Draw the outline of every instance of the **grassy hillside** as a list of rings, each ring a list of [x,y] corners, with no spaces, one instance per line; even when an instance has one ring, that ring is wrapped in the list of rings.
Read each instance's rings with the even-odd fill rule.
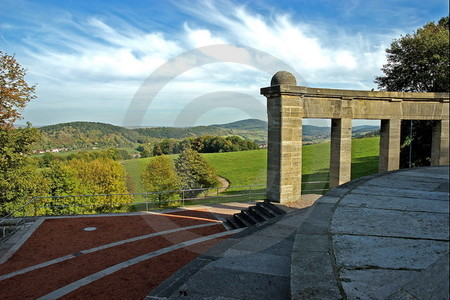
[[[231,186],[256,185],[265,184],[266,178],[266,172],[267,150],[250,150],[252,151],[247,151],[223,153],[213,153],[203,154],[206,160],[215,168],[218,175],[225,178],[229,181]]]
[[[218,124],[212,125],[210,126],[216,127],[230,129],[251,130],[262,130],[266,131],[268,125],[266,121],[264,121],[257,119],[246,119],[248,120],[243,120],[225,124]]]
[[[70,123],[63,123],[39,128],[42,133],[41,141],[34,146],[35,149],[65,148],[74,149],[83,149],[95,147],[100,148],[115,147],[134,148],[137,143],[146,143],[151,142],[149,138],[140,134],[136,131],[109,124],[90,122],[74,122]]]
[[[209,163],[214,166],[218,174],[230,181],[231,186],[253,185],[266,184],[266,172],[267,150],[254,150],[250,151],[203,154]],[[352,179],[378,172],[379,138],[377,137],[362,139],[356,139],[352,141]],[[330,143],[322,143],[320,144],[308,145],[303,147],[303,181],[328,181]],[[151,158],[124,161],[123,163],[129,173],[135,188],[135,192],[143,192],[143,188],[140,182],[140,175],[145,167],[150,162]],[[315,189],[325,187],[325,184],[311,184],[304,185],[303,189]]]
[[[190,137],[196,137],[204,135],[225,136],[234,134],[232,130],[230,130],[208,126],[199,126],[195,127],[178,128],[174,127],[163,127],[143,128],[135,129],[135,131],[145,136],[150,137],[161,139],[167,139],[171,138],[176,139],[182,139]]]
[[[183,139],[189,137],[198,137],[206,135],[221,136],[237,135],[260,144],[267,144],[267,122],[255,119],[249,119],[226,124],[206,126],[187,127],[185,128],[163,127],[139,128],[131,129],[104,123],[92,122],[79,122],[65,123],[41,127],[42,137],[40,142],[36,143],[33,147],[34,150],[46,150],[54,148],[67,148],[70,150],[100,148],[125,148],[134,149],[143,144],[149,144],[153,145],[162,139]],[[316,142],[327,141],[330,136],[330,128],[307,125],[303,125],[303,140],[306,142]],[[369,132],[378,130],[377,126],[364,125],[353,127],[353,135],[361,136]]]

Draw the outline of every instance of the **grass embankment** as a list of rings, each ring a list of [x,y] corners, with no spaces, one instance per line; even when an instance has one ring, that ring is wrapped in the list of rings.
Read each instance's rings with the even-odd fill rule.
[[[227,179],[230,183],[231,187],[235,186],[258,185],[266,183],[266,172],[267,150],[254,150],[249,151],[203,154],[206,159],[216,170],[218,175]],[[329,169],[330,143],[319,143],[321,144],[307,145],[303,147],[303,167],[302,165],[303,182],[318,181],[329,181]],[[378,169],[379,141],[378,136],[373,138],[355,139],[352,142],[352,179],[376,173]],[[144,158],[124,161],[123,164],[129,174],[130,179],[134,186],[134,192],[145,192],[140,180],[140,175],[152,158]],[[303,189],[317,189],[326,188],[328,184],[321,183],[317,184],[304,184]],[[172,160],[177,156],[173,155]]]
[[[267,150],[256,150],[252,151],[225,153],[213,153],[204,155],[208,162],[216,168],[218,174],[230,181],[231,186],[266,184],[266,172]],[[303,152],[302,179],[303,182],[319,181],[329,181],[330,149],[330,142],[318,144],[307,145],[302,148]],[[372,138],[358,139],[352,140],[352,179],[376,173],[378,169],[379,141],[378,137]],[[304,184],[303,189],[318,189],[327,187],[329,184],[320,183],[316,184]]]

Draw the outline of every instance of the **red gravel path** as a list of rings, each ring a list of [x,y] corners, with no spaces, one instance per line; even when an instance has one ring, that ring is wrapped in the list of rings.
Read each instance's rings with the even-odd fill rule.
[[[20,249],[6,262],[0,266],[0,275],[5,274],[57,258],[102,245],[151,233],[187,226],[217,222],[211,213],[203,211],[183,211],[162,215],[153,215],[67,218],[59,219],[47,219],[41,225]],[[127,260],[178,243],[224,231],[223,226],[219,222],[217,225],[182,231],[149,238],[86,254],[43,268],[0,281],[0,299],[23,299],[36,298],[47,294],[70,283]],[[174,272],[199,255],[222,240],[216,239],[210,241],[176,250],[159,256],[124,269],[98,280],[67,295],[66,298],[84,299],[88,298],[107,299],[141,299]],[[97,227],[95,231],[87,232],[82,229],[88,227]]]

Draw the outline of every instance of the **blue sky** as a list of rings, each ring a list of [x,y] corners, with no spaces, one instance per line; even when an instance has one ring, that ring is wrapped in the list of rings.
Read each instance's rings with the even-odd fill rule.
[[[266,119],[265,98],[259,94],[259,89],[269,85],[272,76],[278,69],[288,69],[296,75],[299,84],[314,87],[368,90],[376,87],[373,80],[385,62],[385,50],[393,39],[412,32],[431,21],[436,21],[448,14],[448,0],[413,0],[405,1],[357,0],[341,1],[337,0],[243,1],[183,1],[141,0],[115,1],[0,0],[0,50],[13,55],[28,71],[27,82],[37,85],[37,97],[24,109],[22,123],[29,121],[37,126],[72,121],[94,121],[122,125],[145,126],[184,126],[223,123],[249,118]]]

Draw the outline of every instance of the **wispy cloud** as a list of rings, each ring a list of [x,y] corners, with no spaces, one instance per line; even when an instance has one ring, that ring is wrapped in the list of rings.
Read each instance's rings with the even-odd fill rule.
[[[312,24],[308,24],[293,20],[292,15],[279,13],[267,17],[254,12],[244,6],[238,6],[231,2],[221,1],[221,7],[216,6],[217,2],[203,1],[201,7],[193,5],[182,5],[182,8],[195,15],[198,19],[213,25],[220,34],[228,38],[230,43],[248,45],[267,52],[289,63],[311,84],[319,84],[327,86],[340,85],[345,85],[349,88],[363,87],[367,88],[372,87],[371,82],[385,59],[384,49],[391,37],[383,40],[378,36],[364,36],[360,33],[352,35],[347,33],[343,30],[339,31],[334,28],[328,32]]]
[[[274,9],[257,10],[254,6],[238,4],[230,0],[206,1],[176,1],[173,8],[188,16],[184,22],[176,22],[170,33],[149,25],[140,25],[117,15],[82,13],[54,8],[49,12],[36,10],[37,6],[30,6],[36,12],[30,13],[23,1],[19,1],[22,11],[14,18],[26,18],[26,32],[13,40],[8,38],[8,32],[17,32],[17,25],[6,21],[1,23],[0,27],[5,34],[1,35],[6,49],[12,49],[29,71],[31,82],[37,82],[39,99],[26,110],[26,117],[36,123],[41,124],[49,119],[40,115],[58,110],[51,118],[55,122],[80,119],[120,124],[127,107],[142,82],[160,66],[180,54],[199,47],[218,44],[227,44],[251,47],[265,52],[287,63],[311,86],[356,89],[369,89],[376,86],[372,82],[385,60],[385,48],[399,32],[396,28],[386,32],[348,30],[344,27],[331,27],[319,22],[311,23],[296,16],[292,11],[288,13]],[[222,62],[185,70],[163,88],[150,107],[144,123],[156,125],[170,125],[174,116],[193,99],[199,98],[204,94],[226,91],[233,91],[250,95],[262,103],[266,100],[259,94],[259,88],[269,85],[271,75],[253,66]],[[210,115],[210,120],[215,123],[229,121],[243,116],[223,113]],[[354,0],[341,7],[342,13],[350,15],[353,10],[363,7],[364,3]]]

